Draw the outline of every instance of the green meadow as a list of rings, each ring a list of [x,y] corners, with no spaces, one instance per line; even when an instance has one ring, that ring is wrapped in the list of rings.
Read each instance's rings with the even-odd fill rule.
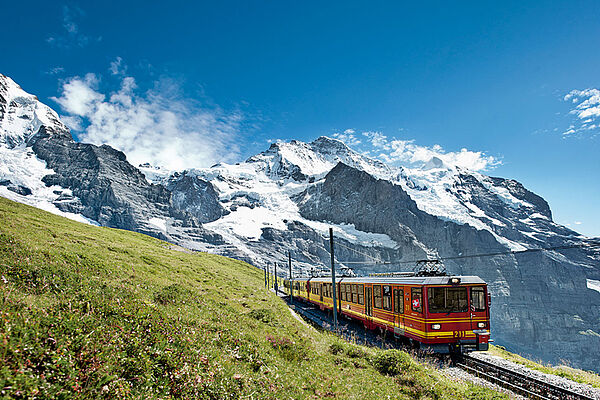
[[[446,378],[434,368],[416,361],[406,352],[365,347],[343,341],[330,334],[316,330],[294,316],[278,297],[264,289],[263,271],[245,263],[216,255],[189,252],[165,242],[138,233],[81,224],[0,197],[0,397],[20,399],[164,399],[177,398],[210,399],[497,399],[506,397],[490,390]]]

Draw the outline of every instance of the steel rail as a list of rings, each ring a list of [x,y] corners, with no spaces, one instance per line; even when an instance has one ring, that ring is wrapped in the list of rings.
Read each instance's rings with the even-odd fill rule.
[[[570,390],[519,372],[464,354],[459,357],[455,365],[470,373],[528,398],[539,400],[593,400],[593,398]]]

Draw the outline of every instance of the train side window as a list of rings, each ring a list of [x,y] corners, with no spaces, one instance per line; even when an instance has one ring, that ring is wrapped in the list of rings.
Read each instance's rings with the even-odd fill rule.
[[[351,302],[352,301],[351,290],[351,284],[347,284],[346,286],[346,290],[345,294],[346,296],[347,302]]]
[[[403,314],[404,312],[403,289],[394,289],[394,312],[396,313]]]
[[[361,284],[356,286],[358,286],[358,302],[360,305],[364,305],[364,285]]]
[[[344,301],[348,301],[346,299],[346,284],[342,284],[340,290],[341,299]]]
[[[382,294],[381,285],[374,285],[373,287],[374,307],[377,308],[381,309],[382,307]]]
[[[352,292],[352,303],[358,303],[358,285],[354,284],[352,286],[351,284]]]
[[[471,310],[477,312],[481,312],[486,310],[485,292],[483,287],[471,287]]]
[[[421,313],[422,311],[422,289],[420,288],[412,288],[411,291],[411,307],[413,311]]]
[[[352,286],[351,284],[347,284],[346,289],[346,297],[348,302],[352,302],[352,294],[351,289],[352,291]]]
[[[389,285],[385,285],[382,287],[383,295],[382,293],[383,301],[383,309],[391,311],[392,309],[392,295],[391,288]]]

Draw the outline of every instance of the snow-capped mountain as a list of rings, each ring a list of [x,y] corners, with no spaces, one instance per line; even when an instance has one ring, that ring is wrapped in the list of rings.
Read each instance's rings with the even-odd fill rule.
[[[83,221],[146,233],[193,249],[209,251],[248,261],[260,267],[268,263],[286,264],[288,251],[293,254],[295,274],[329,263],[327,228],[334,227],[337,263],[381,260],[390,264],[353,264],[356,273],[411,268],[402,262],[426,258],[495,253],[544,247],[583,245],[579,248],[450,260],[445,265],[450,272],[479,275],[489,283],[493,297],[492,327],[495,339],[509,348],[550,361],[571,360],[576,365],[597,370],[600,346],[600,252],[584,245],[591,240],[553,221],[548,202],[513,180],[491,177],[445,164],[434,156],[423,168],[394,167],[357,153],[338,140],[321,137],[312,142],[274,143],[265,151],[235,165],[221,164],[205,169],[169,172],[147,165],[131,166],[123,153],[108,146],[76,143],[54,112],[18,87],[11,79],[0,75],[0,195]]]

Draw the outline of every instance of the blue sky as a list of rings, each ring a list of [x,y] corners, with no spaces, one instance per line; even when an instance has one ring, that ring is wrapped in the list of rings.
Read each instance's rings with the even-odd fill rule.
[[[372,144],[373,132],[387,137],[387,143],[411,140],[417,148],[453,155],[466,147],[489,175],[514,178],[549,201],[557,221],[585,234],[600,236],[600,127],[600,70],[600,5],[597,1],[533,2],[366,2],[208,2],[191,5],[186,2],[35,2],[12,2],[2,5],[4,36],[0,45],[0,71],[64,115],[79,137],[88,141],[112,143],[132,156],[176,160],[182,165],[207,166],[217,161],[238,161],[265,149],[269,140],[311,140],[321,135],[352,133],[362,150],[378,155],[383,149]]]

